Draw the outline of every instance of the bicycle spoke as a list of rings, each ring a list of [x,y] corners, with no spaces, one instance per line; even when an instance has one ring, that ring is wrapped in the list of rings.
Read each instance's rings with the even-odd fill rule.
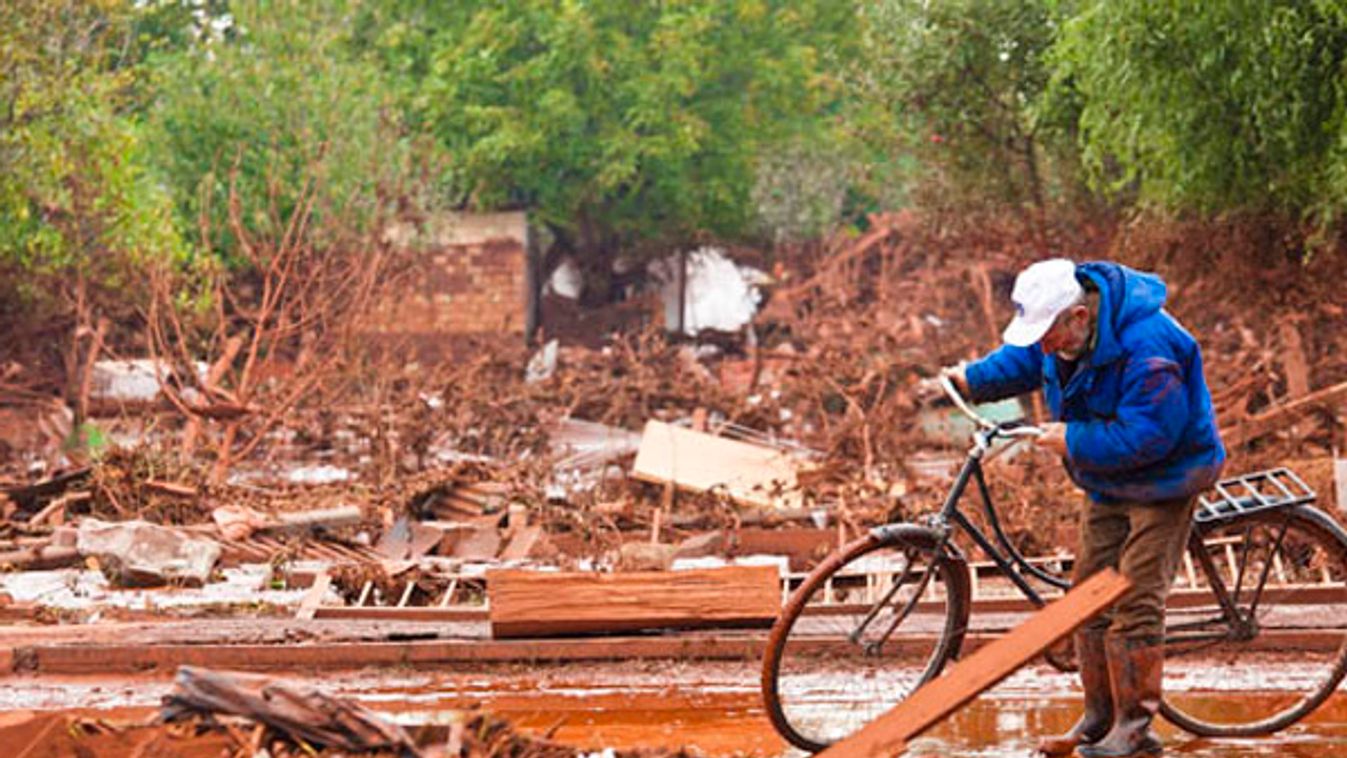
[[[1270,571],[1275,563],[1291,521],[1287,519],[1283,524],[1275,542],[1269,547],[1268,556],[1263,562],[1262,572],[1249,607],[1249,615],[1251,623],[1256,619],[1258,606]]]
[[[932,576],[932,571],[926,570],[923,575],[916,590],[911,594],[901,611],[896,614],[888,629],[878,639],[871,643],[876,654],[881,650],[884,644],[903,621],[907,618],[923,595]]]
[[[865,630],[874,619],[889,603],[902,587],[911,569],[912,564],[910,555],[906,555],[907,560],[903,568],[903,572],[888,590],[886,595],[873,605],[870,611],[856,628],[848,637],[854,642],[858,642]],[[906,614],[899,614],[897,621],[899,624]],[[892,631],[892,627],[884,636],[887,637]]]
[[[1334,690],[1347,670],[1347,545],[1308,507],[1243,515],[1231,522],[1206,526],[1190,543],[1195,565],[1200,565],[1203,583],[1190,589],[1208,593],[1221,607],[1221,615],[1191,608],[1171,610],[1166,629],[1167,651],[1174,666],[1167,663],[1164,712],[1168,719],[1196,735],[1237,736],[1264,734],[1286,727],[1315,709]]]
[[[796,746],[815,751],[851,734],[911,694],[923,682],[940,672],[967,623],[967,565],[953,562],[933,548],[939,543],[933,532],[914,528],[912,537],[928,540],[920,546],[906,545],[897,537],[863,539],[849,546],[827,568],[810,575],[791,598],[770,637],[764,663],[764,693],[770,718],[780,733]]]

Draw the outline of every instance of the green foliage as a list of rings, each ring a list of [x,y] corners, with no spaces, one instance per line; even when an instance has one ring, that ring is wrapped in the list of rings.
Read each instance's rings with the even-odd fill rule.
[[[886,146],[893,167],[900,167],[904,156],[910,156],[926,181],[942,192],[952,191],[974,201],[1044,204],[1050,198],[1072,190],[1071,113],[1042,114],[1038,105],[1052,74],[1044,55],[1053,43],[1055,27],[1049,0],[1006,2],[999,0],[885,0],[861,4],[866,21],[865,65],[855,78],[859,98],[880,105],[887,117],[871,122],[867,140]]]
[[[1325,203],[1341,207],[1347,199],[1343,69],[1347,46],[1347,26],[1340,3],[1293,0],[1232,0],[1198,3],[1175,0],[1094,0],[1080,3],[1067,20],[1052,55],[1057,86],[1079,100],[1082,155],[1098,185],[1109,190],[1135,190],[1143,202],[1215,212],[1234,209],[1286,211],[1327,210]]]
[[[556,231],[563,246],[599,255],[649,242],[683,240],[697,232],[740,233],[750,222],[756,161],[767,152],[797,140],[831,140],[841,95],[834,64],[849,48],[857,16],[843,3],[704,0],[670,3],[510,2],[459,3],[439,20],[445,25],[432,37],[407,33],[407,24],[390,26],[383,36],[385,60],[399,61],[402,75],[427,74],[414,102],[419,115],[454,156],[464,203],[477,208],[526,207]]]
[[[74,272],[95,286],[115,290],[137,282],[132,270],[153,261],[173,259],[183,249],[169,222],[170,198],[149,178],[148,146],[134,119],[135,96],[141,84],[141,70],[134,55],[135,23],[141,15],[125,3],[36,0],[17,0],[0,5],[0,264],[35,276],[14,281],[22,298],[42,298],[42,283]]]
[[[204,227],[211,236],[206,245],[230,259],[238,239],[227,221],[231,181],[245,210],[243,232],[280,239],[307,182],[318,186],[311,233],[316,242],[331,244],[344,233],[366,231],[390,193],[382,192],[405,172],[412,147],[403,130],[399,110],[378,65],[352,54],[347,31],[362,5],[358,0],[320,3],[286,0],[278,2],[236,2],[229,5],[233,16],[218,20],[217,28],[233,20],[226,32],[155,58],[157,97],[147,119],[157,146],[157,163],[177,199],[179,226],[193,234]]]

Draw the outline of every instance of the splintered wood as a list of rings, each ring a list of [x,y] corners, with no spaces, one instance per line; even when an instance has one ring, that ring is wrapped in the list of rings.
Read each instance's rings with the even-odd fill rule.
[[[622,632],[660,628],[769,627],[781,608],[778,569],[764,566],[734,566],[703,570],[615,573],[570,572],[560,573],[508,570],[490,571],[486,573],[492,635],[498,638]]]
[[[904,749],[906,742],[940,721],[983,691],[993,686],[1116,601],[1130,586],[1130,581],[1110,568],[1078,585],[1060,599],[1046,606],[1007,634],[960,661],[939,677],[918,688],[910,697],[847,739],[837,743],[817,755],[829,758],[851,758],[895,755]]]
[[[701,492],[717,489],[736,502],[757,507],[801,507],[802,499],[797,480],[798,462],[779,450],[764,446],[737,441],[652,420],[646,424],[638,454],[633,465],[632,473],[635,478],[656,483],[671,483],[692,491]]]

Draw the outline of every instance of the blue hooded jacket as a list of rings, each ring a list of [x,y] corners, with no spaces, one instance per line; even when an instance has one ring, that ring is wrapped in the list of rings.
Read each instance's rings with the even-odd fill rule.
[[[1194,338],[1163,309],[1167,287],[1159,277],[1105,261],[1077,265],[1076,276],[1085,285],[1093,284],[1099,294],[1095,342],[1063,387],[1060,378],[1061,360],[1043,354],[1040,346],[1018,347],[1005,345],[967,367],[966,378],[974,401],[1000,399],[1042,388],[1053,418],[1067,422],[1067,470],[1075,482],[1099,502],[1154,501],[1193,495],[1212,485],[1219,476],[1225,457],[1203,372],[1200,350]]]

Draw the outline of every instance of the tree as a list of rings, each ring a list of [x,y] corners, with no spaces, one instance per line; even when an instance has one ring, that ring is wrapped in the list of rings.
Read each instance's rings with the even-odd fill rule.
[[[415,144],[403,127],[400,108],[379,65],[361,58],[349,45],[348,29],[365,4],[358,0],[261,2],[245,0],[231,4],[228,17],[218,17],[215,26],[228,32],[202,38],[195,44],[154,58],[158,95],[146,118],[155,143],[158,166],[176,198],[180,227],[195,237],[199,229],[210,229],[219,236],[201,241],[203,251],[246,266],[229,218],[230,196],[244,198],[250,208],[241,228],[270,238],[281,234],[298,207],[300,187],[318,187],[308,231],[319,245],[331,244],[344,233],[368,231],[363,227],[383,215],[372,203],[397,195],[379,190],[406,178]],[[335,229],[328,221],[355,224],[358,229]]]
[[[415,100],[416,112],[453,156],[460,204],[475,208],[527,208],[556,235],[558,253],[578,253],[589,282],[601,291],[618,252],[639,252],[704,233],[728,235],[744,232],[750,221],[757,158],[796,138],[832,139],[840,96],[835,61],[848,55],[855,26],[855,10],[842,3],[708,0],[674,3],[509,2],[462,4],[439,20],[447,25],[427,43],[425,34],[384,36],[386,60],[402,61],[401,70],[427,72]]]
[[[883,0],[862,5],[866,22],[865,65],[856,73],[857,99],[878,105],[890,118],[880,120],[869,136],[898,163],[909,155],[918,171],[917,181],[934,182],[942,194],[951,192],[971,202],[1028,203],[1041,208],[1055,196],[1075,195],[1071,114],[1041,109],[1041,101],[1053,71],[1045,57],[1054,40],[1056,24],[1050,0],[1031,0],[1009,3],[998,0]]]
[[[1285,0],[1240,0],[1198,4],[1169,0],[1092,0],[1074,7],[1052,52],[1057,86],[1070,90],[1082,105],[1080,127],[1083,158],[1098,185],[1107,189],[1135,191],[1143,203],[1210,212],[1249,210],[1296,214],[1311,210],[1331,215],[1343,208],[1347,195],[1347,102],[1343,74],[1347,56],[1347,21],[1340,3]]]
[[[79,407],[87,391],[88,369],[110,326],[132,311],[138,298],[147,294],[137,273],[147,262],[180,262],[184,249],[170,222],[170,196],[153,181],[146,142],[136,124],[135,111],[143,80],[136,23],[150,11],[110,0],[15,0],[0,5],[0,265],[4,291],[0,299],[10,311],[0,315],[15,333],[50,324],[70,339],[49,341],[63,346],[60,358],[66,371],[66,397]],[[4,341],[17,350],[18,339]]]

